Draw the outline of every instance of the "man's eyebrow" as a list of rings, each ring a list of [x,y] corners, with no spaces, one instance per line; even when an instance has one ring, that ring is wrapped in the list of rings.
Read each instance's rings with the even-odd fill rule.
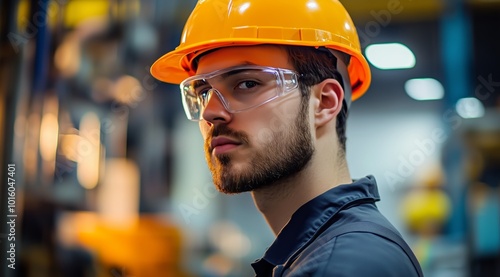
[[[203,86],[207,84],[207,83],[204,79],[202,80],[198,80],[194,81],[192,86],[194,90],[198,89],[198,88]]]
[[[258,64],[248,61],[242,61],[242,62],[228,68],[226,72],[221,74],[220,77],[225,78],[232,76],[232,75],[240,73],[240,72],[245,70],[246,69],[234,70],[233,71],[233,67],[235,69],[239,67],[246,66],[257,66]],[[193,86],[196,90],[196,88],[206,84],[206,81],[203,80],[199,80],[194,82]],[[201,77],[205,75],[210,75],[211,73],[209,72],[207,73],[203,73],[198,75]],[[222,70],[217,70],[220,71]]]
[[[239,73],[246,70],[247,69],[242,68],[233,70],[231,68],[237,68],[242,66],[251,65],[257,65],[257,64],[247,61],[245,61],[241,63],[230,68],[228,69],[230,70],[226,72],[222,74],[221,73],[221,77],[226,78]]]

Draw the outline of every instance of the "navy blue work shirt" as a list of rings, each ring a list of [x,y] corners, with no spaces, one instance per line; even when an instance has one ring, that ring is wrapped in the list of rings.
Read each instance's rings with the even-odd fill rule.
[[[356,277],[360,276],[385,277],[406,277],[419,276],[410,259],[399,245],[385,238],[372,233],[364,233],[356,232],[348,233],[331,238],[325,243],[318,245],[311,242],[327,235],[340,226],[350,223],[366,221],[374,222],[396,232],[400,236],[394,226],[381,214],[374,203],[380,200],[376,182],[374,176],[368,176],[352,183],[335,187],[306,203],[295,212],[288,223],[281,231],[274,242],[268,249],[262,258],[252,264],[257,277],[275,277],[279,276],[294,277],[312,276],[317,277]],[[297,258],[292,262],[287,262],[292,256]]]

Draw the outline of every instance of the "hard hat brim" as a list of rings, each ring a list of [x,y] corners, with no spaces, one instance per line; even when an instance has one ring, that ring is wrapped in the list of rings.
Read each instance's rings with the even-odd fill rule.
[[[194,58],[207,51],[225,47],[236,46],[247,46],[263,44],[280,45],[295,45],[315,47],[324,47],[334,49],[345,53],[351,56],[351,60],[348,66],[348,71],[351,76],[352,96],[352,101],[358,99],[365,93],[369,86],[371,81],[371,74],[369,66],[364,56],[354,49],[346,46],[345,41],[341,43],[336,44],[329,41],[323,45],[317,42],[299,41],[301,42],[291,41],[287,42],[282,40],[262,39],[255,39],[251,40],[245,39],[230,38],[226,39],[220,39],[216,41],[210,41],[196,44],[192,44],[188,47],[179,47],[156,60],[151,67],[150,71],[153,77],[166,83],[179,84],[185,79],[195,74],[195,72],[192,67],[192,62]]]

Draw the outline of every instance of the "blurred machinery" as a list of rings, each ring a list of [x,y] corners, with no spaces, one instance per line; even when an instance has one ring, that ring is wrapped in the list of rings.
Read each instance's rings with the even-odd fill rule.
[[[468,230],[467,235],[468,246],[470,255],[470,264],[471,276],[500,276],[500,123],[500,111],[491,110],[481,122],[474,120],[469,121],[463,133],[464,142],[467,146],[467,157],[465,165],[466,169],[467,186],[465,205]]]
[[[182,268],[182,237],[179,229],[171,225],[164,219],[150,215],[142,215],[138,220],[125,225],[110,224],[96,214],[90,213],[65,213],[60,216],[58,224],[58,237],[63,253],[74,253],[75,249],[86,250],[91,253],[95,260],[92,268],[95,272],[95,276],[101,277],[112,276],[135,276],[139,277],[158,276],[174,276],[185,277],[189,276]],[[64,265],[73,264],[70,256],[65,258]],[[64,276],[76,276],[72,272],[68,270]]]
[[[491,276],[500,276],[500,124],[500,112],[491,108],[482,119],[467,119],[460,122],[461,128],[456,131],[445,144],[443,150],[443,160],[447,167],[446,172],[441,165],[435,165],[422,171],[402,201],[402,215],[414,239],[412,245],[421,263],[426,276],[470,276],[474,277]],[[466,240],[460,248],[457,243],[462,237]],[[465,150],[457,152],[457,148]]]
[[[175,16],[157,17],[158,8],[165,9],[164,1],[148,1],[145,5],[137,0],[114,1],[100,0],[38,0],[1,1],[1,72],[0,127],[6,136],[1,136],[0,163],[16,164],[17,259],[16,270],[8,270],[3,261],[0,276],[114,276],[184,276],[183,241],[180,228],[163,214],[169,191],[169,164],[168,142],[158,125],[169,125],[163,119],[168,117],[152,113],[158,110],[166,114],[176,111],[157,109],[152,95],[162,88],[149,75],[148,67],[160,42],[154,26],[174,26]],[[4,216],[6,207],[3,197],[0,201]],[[165,100],[172,94],[163,94],[158,98]],[[7,190],[2,181],[2,191]]]
[[[445,177],[442,169],[438,164],[431,167],[421,171],[421,173],[401,202],[403,219],[408,229],[414,238],[412,245],[415,254],[419,261],[426,276],[440,276],[435,273],[443,270],[439,267],[446,266],[446,260],[449,260],[448,253],[443,253],[443,237],[444,229],[449,219],[452,209],[452,205],[448,195],[444,187],[445,183]]]

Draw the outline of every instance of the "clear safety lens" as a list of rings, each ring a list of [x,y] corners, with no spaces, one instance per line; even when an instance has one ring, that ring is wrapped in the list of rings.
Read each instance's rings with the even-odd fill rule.
[[[183,104],[188,119],[195,121],[201,120],[203,111],[211,97],[215,93],[226,110],[231,113],[236,113],[260,106],[288,93],[298,87],[298,74],[292,70],[286,69],[250,65],[252,66],[240,66],[216,71],[211,73],[193,76],[183,81],[180,86]]]

